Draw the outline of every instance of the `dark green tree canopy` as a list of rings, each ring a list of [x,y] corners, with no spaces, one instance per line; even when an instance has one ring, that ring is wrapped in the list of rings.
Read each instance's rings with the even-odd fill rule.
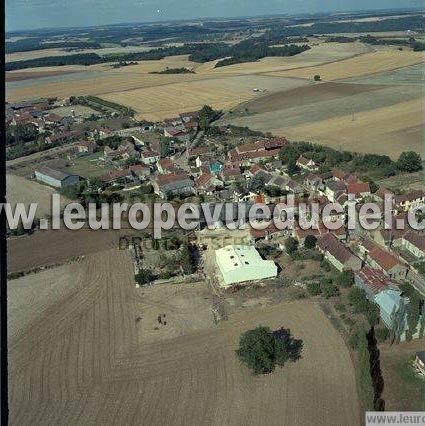
[[[420,155],[413,151],[409,151],[407,152],[402,152],[400,156],[397,161],[397,166],[400,170],[409,172],[413,172],[418,171],[422,169],[422,161]]]

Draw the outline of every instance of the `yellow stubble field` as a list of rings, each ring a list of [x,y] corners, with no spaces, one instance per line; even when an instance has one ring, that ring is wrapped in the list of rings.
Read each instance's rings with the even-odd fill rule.
[[[314,75],[320,75],[321,79],[325,81],[330,81],[353,77],[378,73],[409,66],[423,62],[425,58],[422,52],[415,52],[405,50],[401,51],[391,48],[383,48],[375,51],[329,64],[316,65],[270,73],[269,75],[309,79],[313,79]]]

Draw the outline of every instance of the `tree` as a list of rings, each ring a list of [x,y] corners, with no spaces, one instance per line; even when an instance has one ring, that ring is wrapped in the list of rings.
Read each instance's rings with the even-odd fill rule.
[[[374,391],[373,384],[371,376],[370,367],[370,354],[369,354],[367,337],[365,332],[359,332],[358,334],[357,347],[360,373],[360,391],[361,397],[366,407],[366,409],[371,410],[373,409],[374,395]]]
[[[314,81],[320,81],[321,80],[321,76],[319,75],[314,75]]]
[[[192,274],[195,270],[196,269],[195,264],[195,258],[194,254],[188,245],[184,244],[182,248],[181,259],[181,263],[183,270],[185,274]]]
[[[305,248],[310,249],[314,249],[316,245],[317,239],[314,235],[308,235],[305,239],[304,246]]]
[[[271,331],[268,327],[258,326],[257,328],[248,331],[241,335],[240,340],[239,349],[235,352],[239,359],[243,362],[256,374],[260,374],[269,373],[273,371],[276,364],[282,366],[288,361],[295,361],[300,358],[303,344],[301,340],[294,339],[288,329],[281,328],[275,331]]]
[[[418,171],[422,169],[422,161],[420,155],[413,151],[409,151],[407,152],[402,152],[397,161],[397,166],[401,171],[405,171],[410,173],[413,172]]]
[[[239,348],[236,353],[240,360],[246,364],[255,374],[262,374],[272,372],[275,364],[275,340],[269,328],[261,326],[258,327],[243,334],[240,338]]]
[[[168,157],[171,151],[171,139],[167,137],[163,136],[162,135],[160,139],[159,152],[161,156],[162,157]]]
[[[209,105],[204,105],[202,109],[200,110],[199,115],[199,125],[201,130],[206,131],[209,127],[210,123],[215,120],[218,116],[219,115],[217,111],[213,110]]]
[[[285,242],[285,246],[287,254],[292,255],[298,248],[298,244],[297,240],[292,237],[289,237]]]
[[[299,168],[296,163],[296,160],[294,159],[292,159],[288,162],[287,167],[287,171],[289,175],[293,175],[299,172]]]

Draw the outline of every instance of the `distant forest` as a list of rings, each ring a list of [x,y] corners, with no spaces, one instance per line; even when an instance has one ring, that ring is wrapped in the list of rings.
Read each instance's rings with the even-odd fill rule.
[[[309,26],[289,26],[281,21],[268,22],[267,30],[263,28],[267,21],[258,26],[265,31],[260,36],[246,38],[233,46],[217,39],[236,31],[248,31],[247,36],[254,30],[249,27],[249,22],[242,20],[239,24],[226,22],[206,22],[203,26],[179,25],[154,25],[146,27],[108,27],[108,31],[86,30],[91,41],[74,41],[79,34],[78,30],[67,30],[65,34],[58,34],[52,30],[53,34],[36,32],[27,36],[33,37],[6,43],[6,53],[17,51],[32,50],[31,46],[38,48],[51,47],[69,49],[96,48],[102,47],[99,43],[119,43],[123,45],[130,45],[133,39],[152,40],[157,40],[159,47],[149,51],[106,55],[102,56],[95,53],[79,53],[75,55],[48,57],[6,63],[6,71],[35,67],[71,65],[90,65],[108,62],[126,62],[161,59],[171,55],[190,55],[190,60],[201,63],[213,60],[223,59],[217,63],[217,67],[244,62],[255,61],[266,56],[293,56],[310,48],[307,44],[297,45],[293,43],[305,43],[309,35],[357,32],[400,31],[413,30],[419,32],[424,32],[425,18],[420,15],[410,15],[399,18],[390,18],[372,22],[316,22]],[[163,40],[188,41],[181,46],[162,46]],[[415,41],[411,45],[414,50],[423,50],[423,44]],[[45,43],[45,39],[56,40],[62,38],[62,42]],[[364,42],[374,43],[373,39],[365,39]],[[200,39],[205,43],[195,43]],[[375,44],[381,43],[378,39]]]

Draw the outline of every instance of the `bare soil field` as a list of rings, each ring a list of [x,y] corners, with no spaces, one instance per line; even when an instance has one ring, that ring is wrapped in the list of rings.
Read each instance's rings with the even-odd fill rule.
[[[26,208],[28,209],[30,203],[38,203],[36,214],[36,217],[41,218],[51,214],[51,195],[58,193],[55,189],[45,185],[43,185],[33,180],[31,181],[23,177],[7,174],[6,178],[7,194],[7,202],[11,204],[13,210],[17,203],[25,203]],[[63,207],[71,201],[62,195],[61,200],[61,207]]]
[[[424,339],[418,339],[393,345],[384,344],[379,346],[381,368],[384,380],[384,391],[382,396],[385,401],[385,407],[386,411],[425,411],[425,401],[424,397],[425,391],[425,379],[409,374],[414,369],[410,369],[410,359],[414,356],[415,352],[422,351],[425,343]]]
[[[12,424],[99,424],[200,425],[273,424],[280,425],[359,425],[360,417],[353,367],[350,357],[341,337],[318,307],[306,301],[286,303],[260,308],[245,308],[217,326],[207,320],[209,310],[205,286],[136,289],[134,285],[131,259],[127,251],[108,250],[87,256],[82,262],[61,270],[64,281],[62,296],[45,297],[50,301],[20,323],[18,305],[24,310],[34,291],[22,278],[8,283],[20,289],[10,293],[9,301],[16,316],[12,321],[14,332],[9,338],[10,412]],[[303,340],[302,358],[269,375],[254,377],[237,360],[234,353],[242,332],[261,323],[274,329],[282,326],[290,329],[294,336]],[[59,277],[52,272],[32,279],[43,281],[45,286],[54,286]],[[165,314],[169,321],[157,331],[156,315]],[[192,310],[187,300],[194,300]]]
[[[313,79],[314,75],[319,75],[323,81],[329,81],[359,76],[373,74],[396,69],[420,63],[424,61],[424,55],[420,52],[416,52],[404,50],[402,51],[392,48],[382,48],[373,52],[329,64],[314,66],[309,66],[292,70],[270,73],[270,75],[274,75],[309,79]]]
[[[8,240],[8,273],[29,270],[43,266],[55,264],[68,261],[73,258],[101,251],[107,249],[119,247],[119,241],[121,236],[135,235],[135,231],[131,229],[113,230],[106,230],[96,231],[86,228],[76,231],[71,231],[63,227],[59,230],[47,230],[35,232],[33,235],[16,238]]]
[[[71,73],[76,71],[51,71],[31,72],[25,71],[21,72],[6,72],[5,77],[5,82],[13,82],[25,80],[41,78],[48,77],[59,76]]]

